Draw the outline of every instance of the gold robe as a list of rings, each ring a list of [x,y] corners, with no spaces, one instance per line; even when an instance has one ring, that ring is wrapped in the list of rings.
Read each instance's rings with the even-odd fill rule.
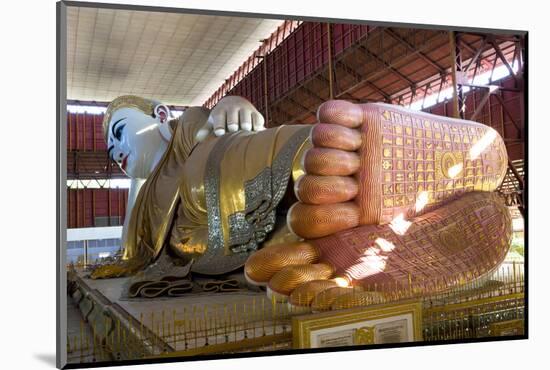
[[[143,267],[154,260],[167,244],[181,258],[189,262],[193,261],[192,271],[213,275],[225,273],[242,266],[251,252],[259,248],[276,226],[276,208],[284,196],[291,176],[295,179],[303,173],[300,160],[309,143],[311,125],[281,126],[256,133],[240,131],[219,137],[211,136],[199,145],[194,138],[199,128],[203,126],[208,117],[208,110],[196,107],[187,109],[178,121],[172,121],[173,136],[164,156],[141,188],[135,203],[128,226],[128,235],[124,248],[124,260]]]

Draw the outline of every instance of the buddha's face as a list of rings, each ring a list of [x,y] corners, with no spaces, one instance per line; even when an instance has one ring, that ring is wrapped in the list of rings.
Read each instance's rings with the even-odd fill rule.
[[[152,171],[158,160],[160,150],[164,150],[165,144],[159,130],[159,126],[166,117],[154,117],[134,108],[121,108],[113,112],[109,124],[107,144],[109,157],[118,164],[124,173],[132,178],[147,178]]]

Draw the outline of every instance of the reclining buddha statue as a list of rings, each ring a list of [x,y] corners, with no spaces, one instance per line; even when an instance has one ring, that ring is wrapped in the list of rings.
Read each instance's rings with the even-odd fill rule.
[[[246,99],[234,96],[225,97],[210,111],[201,107],[190,107],[177,119],[170,119],[169,109],[158,102],[134,96],[122,96],[111,102],[104,117],[103,126],[110,156],[132,180],[123,235],[123,262],[98,268],[91,275],[95,278],[127,276],[147,268],[164,252],[199,274],[217,276],[242,268],[248,283],[266,287],[269,296],[295,305],[308,306],[322,293],[333,291],[332,298],[343,295],[348,287],[415,285],[431,292],[485,276],[502,262],[510,245],[511,219],[507,209],[495,191],[506,175],[508,159],[504,142],[494,129],[475,122],[438,116],[381,103],[352,104],[346,101],[333,100],[323,103],[317,110],[318,123],[313,125],[284,125],[265,129],[262,115]]]

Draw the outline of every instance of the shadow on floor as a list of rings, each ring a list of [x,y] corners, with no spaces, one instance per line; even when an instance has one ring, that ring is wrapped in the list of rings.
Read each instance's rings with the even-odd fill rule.
[[[46,364],[51,366],[54,367],[56,366],[56,355],[54,354],[49,353],[45,354],[46,353],[42,353],[40,354],[34,354],[34,357],[39,360]]]

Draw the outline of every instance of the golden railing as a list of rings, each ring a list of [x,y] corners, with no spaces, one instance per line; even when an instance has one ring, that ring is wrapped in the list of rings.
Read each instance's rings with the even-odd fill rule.
[[[86,298],[81,298],[77,304],[84,317],[79,334],[68,338],[68,358],[74,362],[89,362],[110,360],[199,355],[217,353],[226,353],[279,350],[292,348],[291,318],[296,315],[305,314],[304,310],[268,299],[264,296],[255,296],[237,303],[185,306],[177,310],[161,310],[135,316],[129,315],[116,304],[100,310],[97,303],[87,303]],[[522,335],[524,330],[524,267],[522,263],[513,263],[501,267],[485,279],[462,284],[437,294],[425,294],[426,286],[413,282],[394,290],[384,286],[366,287],[372,291],[380,292],[370,304],[391,304],[414,298],[421,298],[423,302],[423,341],[459,340],[506,335]]]
[[[291,341],[291,325],[290,318],[294,314],[292,308],[263,297],[254,297],[249,300],[237,303],[202,306],[195,305],[177,310],[152,312],[135,317],[119,312],[104,314],[111,311],[104,309],[103,317],[97,320],[99,309],[87,303],[77,303],[87,320],[81,322],[82,331],[68,339],[69,359],[91,361],[148,358],[162,356],[185,356],[201,354],[257,350],[263,348],[267,350],[278,348],[288,348]]]

